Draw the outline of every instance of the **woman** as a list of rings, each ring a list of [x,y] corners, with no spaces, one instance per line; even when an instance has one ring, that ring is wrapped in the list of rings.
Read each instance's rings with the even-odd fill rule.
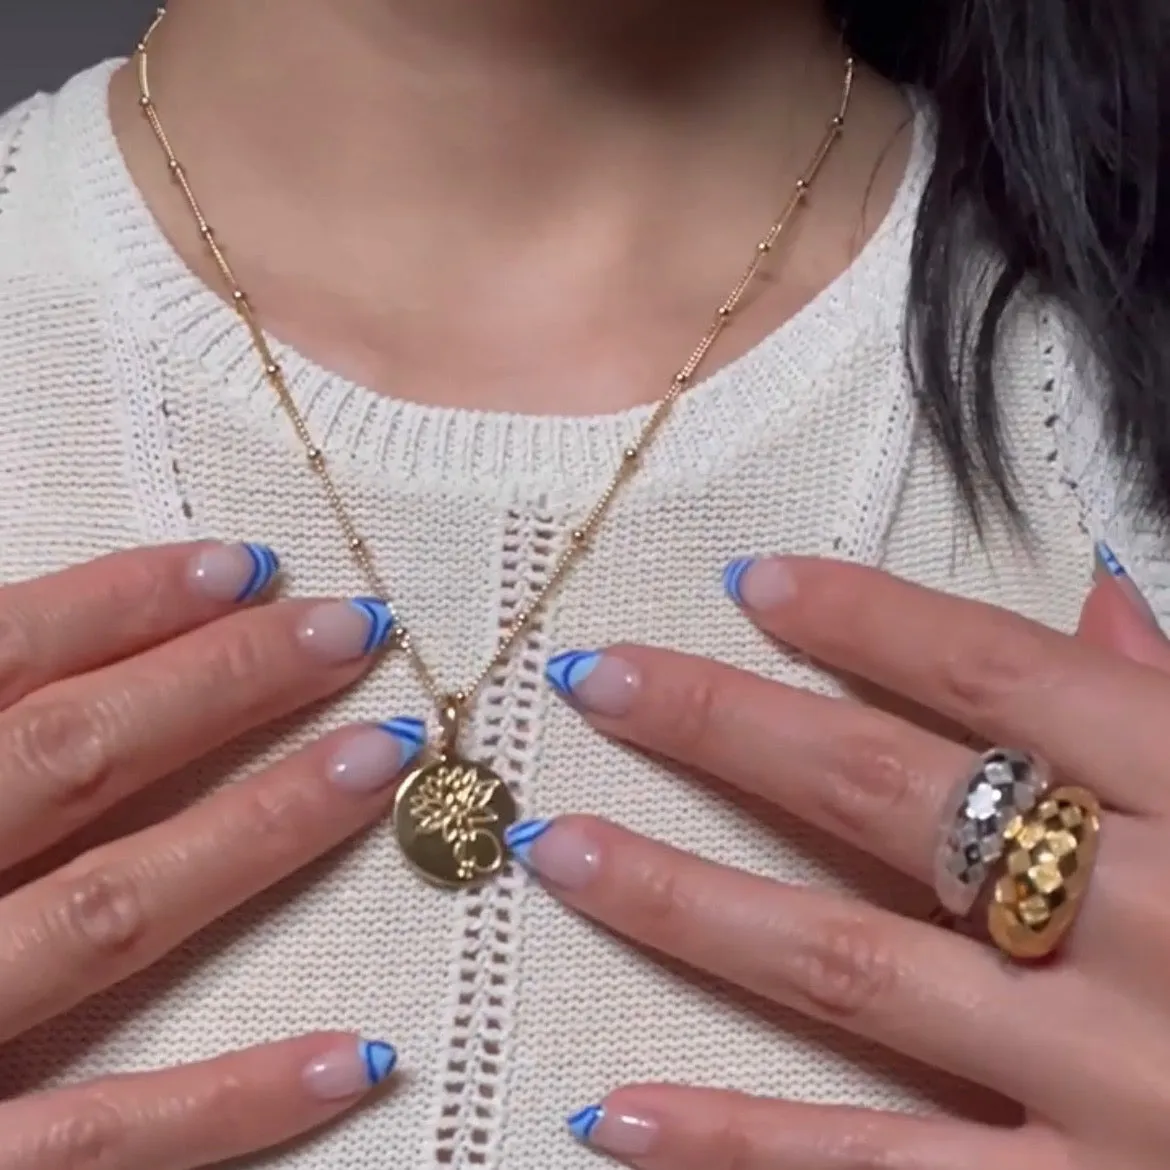
[[[141,50],[14,109],[0,121],[0,491],[5,518],[0,560],[0,836],[10,892],[0,906],[0,1166],[158,1169],[213,1164],[307,1135],[269,1157],[290,1170],[376,1165],[568,1170],[606,1153],[653,1170],[897,1167],[1147,1170],[1166,1150],[1165,811],[1164,543],[1170,427],[1155,388],[1165,384],[1166,216],[1160,201],[1164,5],[991,0],[549,5],[521,0],[176,0]],[[1030,965],[1004,884],[1021,845],[999,824],[986,852],[951,869],[952,793],[1016,777],[990,794],[1027,818],[1055,809],[1070,859],[1044,894],[1046,966]],[[925,922],[930,884],[976,907],[970,931]],[[1076,640],[1096,538],[1112,544]],[[1040,794],[1046,761],[1082,795]],[[353,837],[295,883],[259,893]],[[390,1075],[387,1094],[327,1128]]]

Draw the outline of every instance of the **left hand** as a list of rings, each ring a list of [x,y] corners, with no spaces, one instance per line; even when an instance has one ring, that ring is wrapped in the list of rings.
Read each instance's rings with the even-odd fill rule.
[[[1111,589],[1074,639],[997,608],[932,592],[868,568],[802,557],[757,561],[740,583],[745,613],[768,633],[839,673],[868,681],[994,743],[1027,751],[1049,762],[1062,783],[1083,785],[1104,805],[1099,859],[1078,920],[1053,961],[1024,970],[981,941],[825,891],[789,886],[709,862],[590,816],[568,816],[513,827],[513,852],[565,904],[629,938],[756,993],[1019,1101],[1027,1120],[1017,1128],[808,1105],[698,1088],[658,1085],[619,1088],[575,1120],[576,1135],[644,1170],[1145,1170],[1164,1170],[1170,1154],[1170,903],[1170,645],[1121,599],[1119,633],[1109,631]],[[971,748],[873,707],[800,691],[711,661],[643,647],[625,646],[553,661],[549,676],[599,730],[760,796],[930,885],[946,800],[974,763]]]

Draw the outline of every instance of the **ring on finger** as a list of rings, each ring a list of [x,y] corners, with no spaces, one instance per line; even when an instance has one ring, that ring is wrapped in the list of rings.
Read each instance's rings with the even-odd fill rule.
[[[988,931],[997,947],[1009,958],[1018,961],[1033,961],[1051,956],[1074,924],[1092,877],[1098,852],[1101,812],[1097,797],[1085,788],[1060,787],[1045,795],[1030,812],[1017,816],[1006,829],[997,878],[987,912]]]
[[[944,909],[962,919],[972,912],[989,883],[1006,848],[1006,832],[1016,819],[1032,812],[1051,787],[1051,775],[1046,763],[1020,751],[998,746],[980,755],[968,773],[956,784],[944,810],[941,835],[935,857],[934,876],[935,892]]]

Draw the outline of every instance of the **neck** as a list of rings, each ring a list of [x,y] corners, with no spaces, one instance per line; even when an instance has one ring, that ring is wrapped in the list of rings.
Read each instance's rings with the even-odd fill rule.
[[[593,202],[598,174],[625,173],[633,185],[668,160],[691,172],[707,163],[725,165],[736,155],[759,157],[773,168],[788,139],[799,149],[821,130],[840,85],[842,50],[811,0],[733,0],[717,7],[706,0],[608,0],[585,4],[540,0],[175,0],[152,50],[156,90],[173,123],[180,116],[226,154],[278,169],[286,189],[309,188],[320,210],[321,176],[348,211],[374,205],[383,216],[391,204],[487,212],[531,227],[574,190],[582,202]]]
[[[634,331],[648,367],[658,374],[685,353],[817,146],[840,100],[845,53],[816,0],[594,0],[174,0],[149,49],[152,92],[168,133],[240,277],[269,327],[323,362],[377,386],[383,368],[419,387],[429,374],[444,386],[468,371],[444,368],[443,352],[472,353],[497,381],[514,384],[537,371],[516,369],[517,353],[532,354],[534,333],[559,355],[607,343],[625,354]],[[850,121],[851,134],[818,180],[818,203],[851,221],[839,233],[857,235],[857,210],[904,111],[874,77],[860,76]],[[207,272],[185,212],[178,208],[140,115],[131,70],[114,87],[114,115],[129,163],[163,225],[197,271]],[[614,385],[614,360],[591,352],[599,384]],[[585,388],[586,410],[623,404]],[[797,300],[823,279],[810,269],[795,284]],[[631,368],[618,384],[656,383]],[[661,332],[663,357],[648,338]]]

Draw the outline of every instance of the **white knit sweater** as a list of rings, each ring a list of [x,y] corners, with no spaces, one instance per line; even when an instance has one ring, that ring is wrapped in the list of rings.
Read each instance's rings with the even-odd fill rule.
[[[914,896],[905,882],[794,822],[761,823],[707,788],[604,740],[548,695],[541,669],[552,651],[634,639],[714,656],[767,675],[820,687],[825,683],[786,659],[721,597],[720,568],[737,553],[781,550],[863,560],[940,588],[1001,603],[1060,628],[1072,628],[1091,575],[1091,539],[1106,534],[1161,613],[1170,608],[1170,572],[1155,552],[1156,538],[1127,511],[1099,435],[1092,385],[1076,378],[1057,321],[1040,304],[1020,307],[1007,336],[998,379],[1034,545],[993,524],[982,547],[972,538],[940,458],[915,422],[899,344],[913,216],[929,164],[928,133],[920,126],[907,175],[888,218],[850,270],[765,341],[688,393],[583,564],[478,706],[477,746],[505,774],[526,814],[593,811],[723,862],[790,881],[836,884],[895,902]],[[569,914],[517,872],[480,891],[454,896],[419,883],[382,829],[203,935],[156,968],[0,1053],[0,1094],[110,1070],[159,1066],[317,1027],[349,1027],[396,1041],[404,1071],[392,1093],[352,1120],[275,1158],[287,1170],[458,1167],[512,1170],[586,1170],[596,1159],[563,1133],[563,1115],[623,1082],[657,1078],[888,1108],[981,1107],[971,1091],[852,1040],[669,969]],[[31,576],[120,547],[209,536],[267,541],[281,551],[293,593],[347,595],[361,586],[233,311],[192,276],[166,243],[131,183],[111,133],[104,96],[112,62],[0,118],[0,581]],[[430,408],[378,396],[278,346],[296,396],[395,586],[395,603],[420,635],[441,678],[458,682],[489,655],[502,622],[544,578],[567,535],[609,475],[646,411],[590,419],[528,417]],[[122,819],[152,819],[340,721],[428,711],[403,663],[392,660],[328,711],[237,746],[140,800]]]

